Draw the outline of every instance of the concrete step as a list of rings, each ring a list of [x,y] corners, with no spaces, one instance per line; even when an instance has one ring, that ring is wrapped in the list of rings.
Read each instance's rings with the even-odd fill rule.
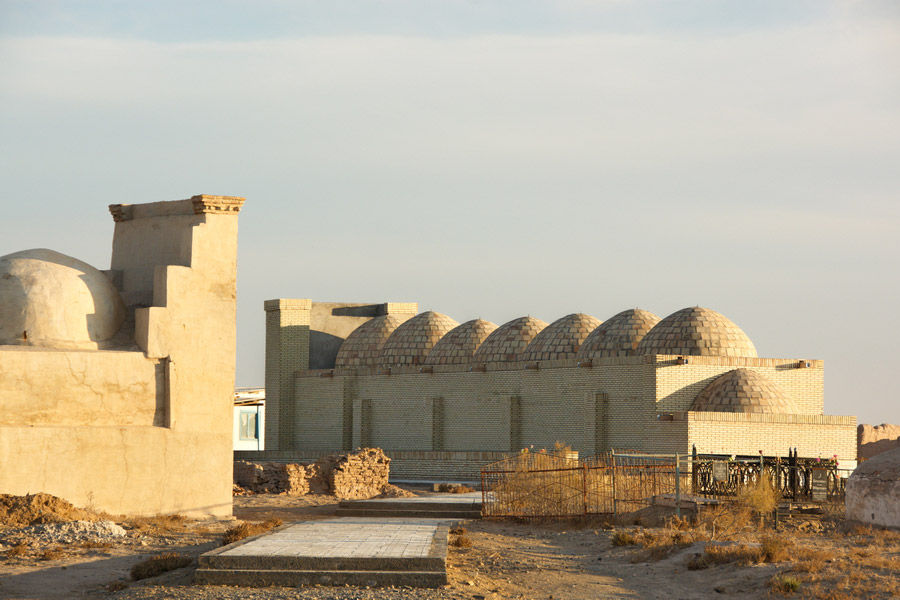
[[[269,586],[292,587],[312,585],[333,586],[341,586],[346,585],[376,587],[399,586],[435,588],[448,584],[446,571],[358,571],[344,570],[329,571],[309,570],[258,570],[242,569],[238,570],[199,568],[195,572],[195,583],[205,585],[220,585],[254,587],[265,587]]]
[[[472,511],[481,512],[481,501],[475,501],[406,501],[402,500],[343,500],[338,504],[339,508],[357,508],[387,510],[403,510],[418,511],[422,510],[439,511]]]
[[[359,556],[355,557],[311,556],[257,555],[233,555],[208,553],[199,557],[198,563],[200,568],[221,570],[261,571],[265,570],[278,571],[406,571],[437,571],[445,568],[445,557],[441,555],[413,557],[387,557]]]
[[[393,518],[430,518],[460,520],[481,519],[481,514],[480,510],[476,511],[467,510],[438,510],[426,509],[414,510],[392,509],[352,508],[343,508],[339,507],[336,511],[335,516],[358,517]]]

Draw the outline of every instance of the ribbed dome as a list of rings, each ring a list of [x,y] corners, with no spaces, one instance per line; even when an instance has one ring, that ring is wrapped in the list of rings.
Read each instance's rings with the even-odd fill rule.
[[[735,369],[718,377],[709,384],[698,394],[691,407],[691,411],[781,414],[795,414],[799,412],[796,405],[783,391],[780,387],[758,372],[746,369]]]
[[[407,314],[387,314],[370,319],[354,330],[343,342],[336,356],[335,365],[337,368],[378,366],[380,354],[385,343],[393,332],[402,324],[412,316]]]
[[[545,321],[526,316],[511,321],[501,326],[488,336],[475,353],[472,362],[481,363],[516,361],[521,360],[521,354],[532,340],[548,325]]]
[[[589,360],[595,358],[632,356],[641,340],[661,320],[658,316],[650,312],[636,308],[622,311],[601,324],[583,342],[577,354],[577,360]]]
[[[428,311],[415,316],[398,327],[391,335],[383,346],[379,361],[384,366],[401,366],[416,365],[423,362],[437,342],[447,333],[457,327],[459,323],[444,314]]]
[[[591,332],[601,325],[601,321],[591,316],[579,313],[573,313],[555,321],[542,330],[527,347],[522,355],[521,360],[526,361],[537,361],[560,360],[574,358],[582,344]]]
[[[83,261],[46,249],[32,249],[0,257],[0,344],[16,344],[65,349],[98,349],[98,343],[111,339],[118,332],[125,318],[125,306],[119,293],[103,273]]]
[[[736,325],[726,317],[710,309],[699,307],[690,307],[678,311],[666,317],[650,330],[639,344],[636,351],[636,355],[683,355],[739,357],[757,357],[756,349],[746,334]]]
[[[469,364],[478,348],[497,327],[494,323],[479,319],[474,319],[460,325],[449,332],[437,342],[426,359],[424,364],[431,365],[458,364]]]

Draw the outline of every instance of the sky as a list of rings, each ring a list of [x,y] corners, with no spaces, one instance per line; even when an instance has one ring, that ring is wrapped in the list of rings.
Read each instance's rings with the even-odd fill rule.
[[[414,302],[463,322],[478,317],[500,324],[528,313],[549,322],[574,311],[602,319],[636,306],[664,316],[686,306],[702,305],[726,315],[748,334],[762,357],[824,359],[826,414],[857,415],[861,423],[900,423],[900,400],[895,375],[900,318],[900,3],[887,1],[561,0],[438,1],[418,0],[246,1],[0,0],[0,255],[44,246],[108,269],[113,227],[106,205],[181,199],[202,193],[247,197],[240,219],[237,386],[264,383],[264,299],[282,298],[356,302]]]

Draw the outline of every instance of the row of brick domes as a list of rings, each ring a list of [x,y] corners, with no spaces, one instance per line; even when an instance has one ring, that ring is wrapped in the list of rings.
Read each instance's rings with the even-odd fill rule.
[[[640,309],[622,311],[604,322],[582,313],[570,314],[549,324],[529,316],[515,319],[501,326],[479,319],[460,324],[446,315],[430,311],[412,317],[390,314],[373,318],[354,330],[342,344],[336,357],[336,368],[425,365],[474,364],[517,361],[536,362],[568,359],[589,360],[595,358],[640,355],[672,355],[757,357],[755,347],[743,331],[720,313],[702,307],[690,307],[678,311],[661,320],[657,315]]]

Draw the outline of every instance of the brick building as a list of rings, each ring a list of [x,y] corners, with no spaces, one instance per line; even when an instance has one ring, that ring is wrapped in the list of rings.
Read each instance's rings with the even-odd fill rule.
[[[584,314],[570,314],[550,324],[525,316],[500,326],[478,319],[459,324],[448,316],[429,311],[418,314],[416,304],[355,305],[315,303],[308,300],[268,300],[266,378],[268,410],[266,457],[276,459],[305,459],[336,450],[375,445],[391,455],[393,475],[400,478],[475,477],[479,466],[526,447],[551,448],[557,440],[565,442],[584,456],[613,449],[689,453],[695,445],[700,453],[785,455],[796,446],[801,456],[838,456],[843,466],[853,466],[856,459],[856,417],[824,415],[824,366],[821,360],[758,357],[753,343],[739,327],[716,311],[698,307],[682,309],[663,319],[639,308],[622,311],[604,322]]]

